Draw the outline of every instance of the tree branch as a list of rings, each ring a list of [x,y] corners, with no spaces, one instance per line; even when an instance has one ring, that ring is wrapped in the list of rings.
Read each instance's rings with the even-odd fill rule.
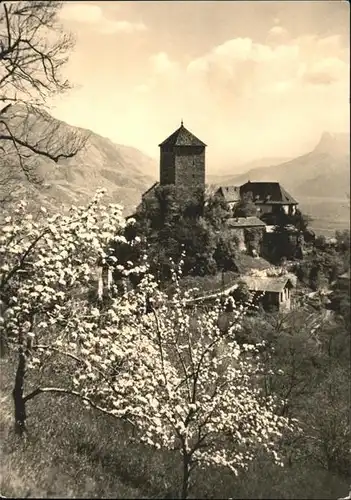
[[[32,242],[22,256],[18,265],[13,267],[6,277],[7,278],[4,277],[1,283],[1,288],[3,288],[8,282],[16,272],[23,268],[24,263],[26,259],[32,250],[38,242],[46,233],[50,231],[48,228],[44,228],[46,229],[40,233]]]
[[[87,403],[93,408],[105,414],[121,420],[124,420],[131,424],[134,428],[135,427],[134,423],[126,417],[118,417],[113,413],[105,408],[102,407],[95,403],[89,398],[83,395],[77,391],[72,390],[63,388],[51,387],[41,387],[36,389],[27,395],[23,399],[25,404],[26,403],[36,397],[37,395],[45,393],[53,393],[65,395],[69,395],[74,396]]]
[[[39,344],[35,346],[34,345],[33,350],[37,350],[41,349],[43,350],[50,351],[50,350],[69,358],[75,361],[80,364],[88,366],[87,361],[74,355],[75,354],[65,352],[58,348],[53,347],[48,345],[43,345]],[[114,385],[99,368],[95,366],[90,364],[89,366],[97,373],[101,376],[101,377],[107,384],[117,396],[124,396],[124,394],[116,390]]]
[[[164,359],[163,349],[162,342],[161,332],[160,328],[159,321],[156,311],[152,306],[151,308],[152,312],[154,316],[156,324],[156,330],[158,343],[160,354],[162,370],[164,378],[165,383],[165,387],[167,387],[167,378],[165,370]]]
[[[61,1],[46,1],[32,0],[28,1],[10,2],[0,1],[0,58],[1,72],[0,79],[1,101],[8,104],[0,111],[1,120],[0,137],[0,150],[11,156],[12,172],[18,164],[19,171],[24,173],[29,183],[40,184],[40,177],[34,173],[33,161],[38,157],[46,158],[58,163],[60,159],[73,157],[84,147],[86,139],[77,140],[79,133],[71,134],[77,137],[58,137],[58,127],[50,127],[43,141],[43,127],[36,128],[37,116],[33,116],[32,106],[45,107],[47,98],[67,90],[71,87],[68,81],[62,77],[61,69],[68,59],[68,53],[75,43],[72,35],[64,33],[57,22],[57,15],[62,5]],[[18,104],[25,109],[26,119],[31,118],[29,123],[34,129],[22,131],[23,123],[19,123],[19,106],[14,108],[15,112],[10,116],[9,111],[11,103]],[[11,178],[6,190],[11,190]],[[18,158],[14,166],[14,157]],[[51,117],[51,124],[55,123]],[[8,149],[3,145],[9,145]]]

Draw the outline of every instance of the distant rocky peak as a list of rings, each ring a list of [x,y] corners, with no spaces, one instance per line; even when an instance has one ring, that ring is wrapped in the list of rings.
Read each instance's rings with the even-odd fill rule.
[[[326,153],[332,155],[350,155],[350,135],[346,133],[332,133],[325,131],[322,135],[314,151],[318,153]]]

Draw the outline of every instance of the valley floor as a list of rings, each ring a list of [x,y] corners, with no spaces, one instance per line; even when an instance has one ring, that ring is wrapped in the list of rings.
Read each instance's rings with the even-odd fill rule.
[[[311,227],[317,235],[324,235],[328,237],[333,237],[336,230],[350,229],[350,210],[349,201],[345,194],[345,198],[331,198],[313,197],[299,198],[301,211],[312,217]]]

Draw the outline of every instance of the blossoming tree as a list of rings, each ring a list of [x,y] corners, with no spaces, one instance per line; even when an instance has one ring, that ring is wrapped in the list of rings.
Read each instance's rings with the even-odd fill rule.
[[[259,390],[261,371],[256,354],[258,346],[240,345],[235,341],[235,334],[245,310],[242,306],[233,308],[231,328],[224,332],[217,326],[221,308],[220,301],[207,310],[192,306],[187,293],[181,294],[175,273],[176,293],[170,298],[159,289],[146,264],[136,268],[131,261],[123,268],[111,253],[111,243],[120,237],[117,232],[125,225],[117,206],[102,207],[97,197],[87,209],[74,209],[66,216],[51,217],[45,222],[35,223],[23,214],[23,208],[2,228],[1,245],[1,298],[5,305],[2,329],[9,343],[17,347],[18,363],[14,392],[16,429],[23,434],[25,430],[25,407],[27,402],[43,392],[66,393],[81,398],[86,404],[121,419],[127,419],[134,427],[134,437],[155,447],[180,450],[183,465],[182,498],[188,497],[191,473],[196,466],[216,465],[229,467],[235,474],[253,459],[258,448],[264,448],[279,462],[277,443],[284,429],[291,427],[288,420],[275,414],[275,402],[272,397],[264,397]],[[25,370],[37,371],[54,364],[69,376],[66,385],[57,387],[39,385],[24,395]],[[134,288],[120,287],[111,282],[109,272],[117,267],[127,280],[129,274],[140,274],[140,279]],[[104,294],[100,286],[97,296],[91,293],[97,282],[96,269],[101,265],[105,268],[108,293]]]
[[[140,439],[158,448],[164,447],[181,451],[183,469],[181,498],[188,498],[191,473],[196,466],[215,465],[229,467],[235,475],[254,458],[260,447],[271,453],[275,461],[282,464],[277,452],[277,443],[284,429],[292,429],[292,423],[275,413],[277,401],[270,397],[264,399],[259,387],[262,371],[256,359],[259,346],[244,345],[240,347],[235,338],[235,332],[245,311],[238,308],[232,315],[234,322],[228,332],[222,332],[218,326],[218,318],[223,310],[219,301],[207,311],[189,306],[188,295],[181,295],[179,289],[171,301],[164,300],[142,317],[139,325],[141,336],[147,335],[151,339],[154,351],[145,364],[140,359],[119,376],[119,390],[123,392],[123,396],[113,401],[115,415],[126,416],[135,423],[140,435]],[[133,394],[135,403],[131,405],[130,390]]]
[[[72,346],[66,343],[60,343],[60,339],[73,324],[77,324],[79,329],[88,330],[94,324],[89,321],[97,310],[95,303],[102,299],[101,280],[101,269],[106,269],[108,279],[114,258],[109,253],[111,241],[119,239],[118,233],[125,223],[118,205],[103,206],[100,201],[103,192],[99,192],[88,207],[72,207],[67,215],[44,216],[35,222],[31,214],[27,214],[25,203],[20,204],[14,214],[3,220],[0,230],[0,294],[1,306],[0,331],[2,348],[11,347],[18,355],[18,362],[14,392],[16,429],[21,435],[25,430],[26,411],[24,406],[40,389],[24,397],[24,384],[26,371],[31,368],[39,368],[44,364],[50,366],[50,358],[56,353],[78,363],[78,357],[74,358]],[[53,392],[74,392],[69,387],[49,388]],[[89,304],[89,312],[84,309],[84,304]],[[74,334],[68,341],[73,341]]]

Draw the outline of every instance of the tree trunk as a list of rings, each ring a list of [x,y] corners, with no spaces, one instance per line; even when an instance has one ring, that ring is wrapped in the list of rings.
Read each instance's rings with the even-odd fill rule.
[[[13,397],[14,405],[15,429],[16,434],[23,436],[26,432],[26,412],[25,403],[23,395],[24,389],[24,383],[26,368],[26,359],[23,347],[19,347],[19,354],[18,363],[15,380],[15,385],[12,393]]]
[[[3,317],[5,313],[6,309],[5,303],[0,299],[0,358],[2,358],[6,357],[8,352],[7,345],[7,339],[5,335],[5,330],[3,327],[4,319]]]
[[[4,332],[0,331],[0,358],[6,358],[8,354],[7,340]],[[0,320],[1,322],[1,318],[0,316]],[[1,330],[1,326],[0,328]]]
[[[191,459],[188,454],[183,454],[183,475],[182,486],[181,499],[183,500],[187,500],[189,491],[190,475]]]

